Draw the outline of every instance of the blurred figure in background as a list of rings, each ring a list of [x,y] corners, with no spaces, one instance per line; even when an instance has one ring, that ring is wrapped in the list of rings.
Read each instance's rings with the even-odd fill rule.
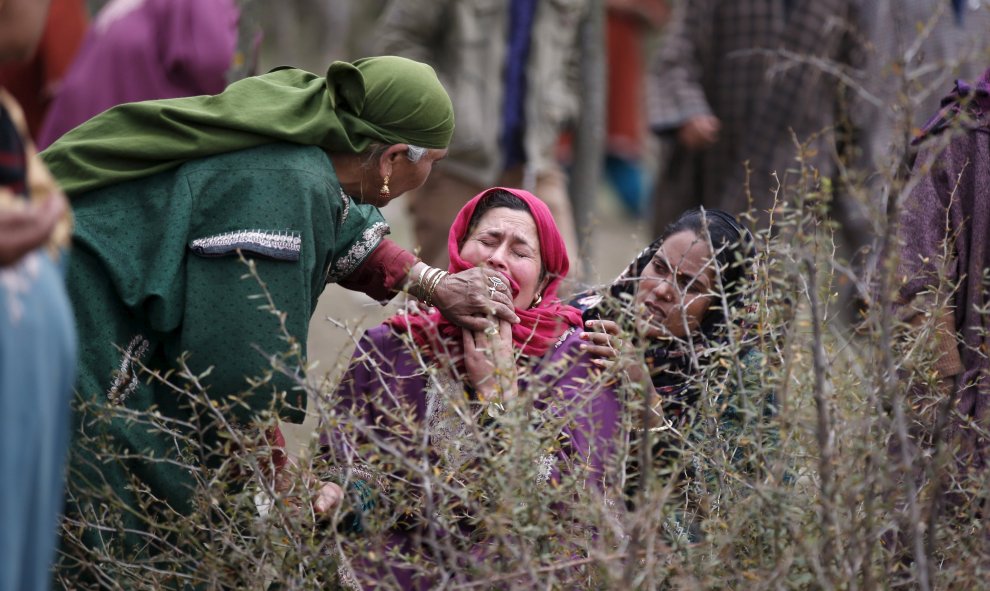
[[[69,403],[76,365],[76,340],[73,320],[58,258],[68,241],[71,224],[65,198],[35,153],[19,108],[11,96],[0,87],[0,473],[5,477],[0,496],[0,590],[32,591],[50,587],[50,567],[55,555],[57,520],[63,504],[64,466],[69,437]],[[48,7],[47,0],[0,0],[0,62],[30,57],[40,39]]]
[[[585,0],[515,0],[483,4],[442,0],[404,0],[391,3],[382,21],[379,51],[420,60],[432,64],[452,97],[458,122],[447,159],[420,189],[410,193],[408,204],[422,260],[445,269],[447,265],[447,232],[459,209],[484,188],[494,185],[526,189],[548,204],[571,255],[577,254],[577,240],[566,177],[556,159],[555,150],[562,128],[578,114],[579,100],[576,90],[579,27],[587,8]]]
[[[987,288],[990,275],[990,145],[990,68],[973,82],[958,81],[955,90],[942,101],[943,107],[923,129],[914,143],[920,146],[912,172],[917,182],[906,196],[898,213],[897,237],[900,250],[895,273],[898,313],[916,339],[924,339],[932,358],[916,355],[908,361],[906,411],[911,436],[906,450],[898,438],[891,438],[892,463],[916,481],[921,519],[910,519],[896,535],[894,549],[912,558],[911,544],[927,524],[948,524],[956,528],[953,535],[986,539],[987,469],[990,464],[987,436],[990,419],[990,292]]]
[[[47,115],[39,137],[39,148],[44,149],[72,128],[111,107],[122,103],[220,93],[226,85],[226,74],[232,63],[237,43],[239,11],[235,0],[111,0],[98,14]]]
[[[654,229],[658,232],[682,211],[700,205],[737,214],[747,209],[745,162],[749,160],[753,206],[764,225],[774,204],[775,171],[784,183],[786,170],[794,161],[796,151],[791,132],[803,143],[815,136],[808,149],[809,161],[828,177],[834,169],[834,142],[831,131],[840,117],[843,88],[833,73],[852,63],[856,45],[857,0],[824,0],[800,3],[794,0],[704,0],[677,5],[671,27],[659,50],[654,73],[647,86],[650,127],[660,136],[666,157],[654,200]]]
[[[0,66],[0,84],[17,100],[23,111],[31,138],[36,141],[46,112],[79,48],[87,31],[89,18],[83,0],[52,0],[42,36],[38,47],[29,60],[12,62]]]
[[[877,100],[863,100],[851,111],[856,128],[861,131],[862,166],[868,172],[879,172],[879,176],[888,178],[893,174],[904,175],[909,171],[911,150],[909,145],[929,116],[938,110],[940,98],[951,89],[955,79],[974,80],[982,73],[985,63],[990,63],[990,39],[986,34],[990,27],[990,2],[962,0],[874,0],[863,7],[864,37],[869,40],[866,56],[866,82],[869,91]],[[876,190],[876,183],[871,183],[868,187]],[[881,201],[867,198],[866,203]]]
[[[638,217],[644,212],[647,187],[642,159],[645,148],[647,129],[644,92],[646,43],[650,34],[662,27],[669,14],[666,0],[609,0],[606,4],[606,34],[608,59],[606,176],[628,213]]]

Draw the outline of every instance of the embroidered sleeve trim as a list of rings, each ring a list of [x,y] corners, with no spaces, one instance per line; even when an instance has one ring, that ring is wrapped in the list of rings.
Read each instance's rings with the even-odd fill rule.
[[[238,230],[192,240],[189,245],[190,250],[201,256],[210,257],[219,257],[233,255],[239,250],[250,252],[276,260],[293,261],[299,261],[301,249],[301,238],[298,233],[289,231]]]
[[[350,209],[351,199],[341,188],[340,195],[342,202],[343,207],[340,219],[340,225],[343,226],[344,222],[346,222]]]
[[[335,283],[352,273],[360,264],[379,244],[384,237],[390,233],[390,226],[384,222],[377,222],[364,230],[361,236],[350,248],[347,253],[331,263],[327,275],[327,283]]]

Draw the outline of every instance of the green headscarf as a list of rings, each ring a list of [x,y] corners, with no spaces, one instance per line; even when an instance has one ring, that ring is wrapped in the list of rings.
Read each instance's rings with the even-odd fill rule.
[[[294,68],[281,68],[233,83],[222,94],[124,104],[102,113],[74,129],[40,154],[66,193],[72,195],[158,173],[194,159],[280,141],[319,146],[331,152],[362,153],[371,143],[407,143],[426,148],[447,148],[454,129],[453,105],[431,66],[400,57],[384,56],[331,64],[325,78]]]

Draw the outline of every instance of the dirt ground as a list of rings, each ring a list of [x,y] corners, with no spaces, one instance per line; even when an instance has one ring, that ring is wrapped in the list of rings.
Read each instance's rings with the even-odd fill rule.
[[[309,379],[315,383],[321,383],[323,391],[330,392],[349,361],[356,342],[364,330],[380,323],[395,310],[395,302],[383,307],[364,295],[331,284],[324,292],[310,326],[309,339],[309,358],[311,364],[317,364],[309,371]],[[587,230],[591,240],[593,255],[588,265],[589,273],[582,284],[589,285],[609,281],[622,271],[635,254],[653,238],[647,235],[648,226],[640,220],[635,220],[623,212],[614,196],[604,189],[599,194],[591,226]],[[402,198],[385,208],[384,213],[392,228],[392,237],[400,246],[411,247],[411,233]],[[301,425],[283,425],[290,449],[305,445],[315,426],[315,419],[311,416]],[[572,270],[580,265],[572,258],[571,264]]]

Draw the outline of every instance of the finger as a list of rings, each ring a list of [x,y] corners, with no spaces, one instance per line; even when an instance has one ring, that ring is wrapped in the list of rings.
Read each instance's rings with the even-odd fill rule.
[[[490,294],[490,292],[485,293],[493,302],[501,304],[512,307],[513,303],[511,295],[506,291],[499,291],[497,290],[494,294]]]
[[[616,322],[609,320],[599,320],[601,328],[605,333],[616,336],[620,335],[620,330],[618,325]]]
[[[501,340],[501,333],[499,329],[496,325],[492,323],[487,326],[482,333],[485,342],[488,344]]]
[[[619,342],[619,338],[603,332],[582,332],[580,336],[581,340],[595,344],[604,345],[615,342],[615,343]]]
[[[495,286],[497,291],[507,293],[510,291],[510,285],[507,277],[499,271],[487,267],[485,274],[486,274],[486,283],[490,286],[492,285],[490,278],[495,278],[498,280]]]
[[[510,300],[508,305],[499,300],[493,300],[492,305],[492,311],[494,316],[501,320],[503,320],[513,324],[519,323],[520,319],[516,314]],[[495,295],[505,298],[504,294],[499,293]]]
[[[476,331],[471,330],[464,328],[462,331],[462,338],[465,351],[465,356],[476,354],[476,347],[474,337]]]
[[[321,488],[316,498],[313,503],[314,512],[318,514],[325,514],[331,511],[343,498],[343,490],[337,485],[333,483],[326,483]]]
[[[463,330],[470,332],[482,332],[491,322],[486,316],[473,316],[464,316],[459,319]]]
[[[618,353],[615,348],[608,346],[586,344],[581,346],[594,360],[600,358],[614,359],[618,357]]]

